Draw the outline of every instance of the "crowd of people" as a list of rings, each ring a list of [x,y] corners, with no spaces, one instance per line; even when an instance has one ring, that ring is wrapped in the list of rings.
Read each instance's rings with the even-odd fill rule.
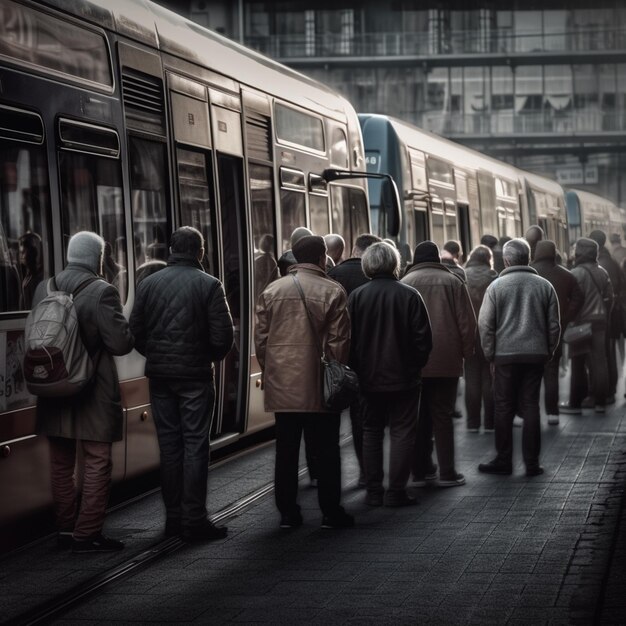
[[[264,273],[269,279],[256,293],[254,343],[262,374],[265,409],[276,417],[275,497],[282,529],[296,528],[304,522],[297,500],[300,440],[304,433],[307,462],[317,488],[323,528],[350,528],[355,520],[341,505],[340,413],[325,406],[320,357],[349,365],[358,375],[361,390],[349,408],[353,440],[367,505],[399,507],[418,503],[411,487],[458,487],[466,483],[455,462],[453,421],[460,378],[464,377],[466,426],[470,433],[494,433],[495,456],[477,468],[487,474],[513,473],[513,425],[521,417],[523,458],[527,477],[541,475],[540,389],[543,381],[547,424],[558,425],[560,412],[579,413],[588,406],[600,414],[616,399],[618,338],[624,333],[625,250],[618,235],[611,234],[612,252],[606,248],[606,234],[598,230],[577,241],[571,269],[562,265],[560,253],[539,226],[532,226],[522,239],[483,237],[462,267],[463,251],[457,241],[447,241],[441,250],[432,240],[419,243],[405,269],[395,243],[365,232],[356,238],[349,258],[340,235],[317,236],[304,227],[293,232],[290,249]],[[104,280],[105,241],[93,232],[78,232],[67,247],[67,267],[54,278],[60,289],[70,292],[81,288],[75,311],[97,371],[85,390],[70,398],[38,398],[38,429],[50,438],[52,485],[61,545],[79,553],[120,550],[124,544],[101,534],[111,477],[111,444],[122,437],[122,407],[114,358],[135,348],[144,356],[161,456],[162,493],[166,511],[165,535],[191,541],[224,538],[228,529],[212,524],[207,516],[206,498],[210,427],[215,403],[214,364],[225,358],[233,344],[233,323],[223,285],[203,269],[204,239],[193,227],[181,227],[172,234],[168,264],[139,283],[130,321],[125,320],[118,291]],[[563,330],[588,323],[594,329],[590,337],[565,349]],[[559,405],[560,362],[571,359],[571,386],[568,401]],[[80,502],[72,476],[79,448],[84,477]],[[390,438],[388,478],[385,482],[383,443],[387,426]],[[33,292],[33,307],[46,295],[45,281]],[[260,249],[259,256],[271,254],[269,238]]]

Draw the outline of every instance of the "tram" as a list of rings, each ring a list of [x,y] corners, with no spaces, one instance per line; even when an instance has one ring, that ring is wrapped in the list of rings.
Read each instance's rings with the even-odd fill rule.
[[[146,275],[164,266],[171,231],[181,225],[194,225],[205,235],[205,269],[223,281],[236,330],[236,345],[216,373],[217,399],[210,442],[214,449],[273,424],[273,415],[264,413],[260,370],[252,345],[255,296],[275,277],[276,258],[288,248],[292,230],[306,225],[318,234],[340,233],[350,250],[355,236],[370,229],[368,198],[361,131],[355,111],[344,98],[322,85],[148,1],[66,0],[0,0],[0,503],[0,525],[17,519],[51,504],[46,441],[35,434],[35,401],[25,387],[21,366],[24,349],[23,330],[36,284],[63,269],[67,243],[72,234],[83,229],[99,232],[106,240],[105,277],[118,288],[127,317],[132,309],[136,285]],[[142,356],[135,352],[116,360],[122,391],[125,439],[113,447],[114,480],[119,481],[158,467],[159,456]],[[389,210],[399,214],[397,201]]]
[[[521,237],[530,224],[539,224],[561,250],[568,251],[567,228],[563,188],[555,182],[520,169],[401,121],[384,115],[360,114],[368,170],[392,174],[398,186],[403,204],[403,218],[397,241],[405,263],[410,261],[411,252],[417,243],[430,238],[441,247],[449,239],[458,240],[466,254],[479,243],[482,234],[491,234],[497,237]],[[380,237],[391,237],[386,220],[387,212],[377,210],[381,197],[379,181],[369,180],[373,228]]]

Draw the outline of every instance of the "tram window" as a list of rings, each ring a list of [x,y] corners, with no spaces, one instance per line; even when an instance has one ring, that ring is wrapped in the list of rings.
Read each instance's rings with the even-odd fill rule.
[[[99,233],[105,241],[105,256],[103,266],[104,278],[118,289],[122,302],[126,302],[127,290],[127,258],[125,242],[125,226],[121,172],[121,166],[118,160],[73,152],[59,152],[62,221],[65,250],[70,237],[77,232],[87,230]]]
[[[11,0],[4,0],[0,5],[0,54],[53,72],[71,76],[82,81],[90,81],[108,87],[113,86],[108,47],[104,35],[92,31],[15,2]]]
[[[178,149],[177,154],[179,189],[180,196],[181,226],[192,226],[201,232],[204,238],[205,255],[202,261],[203,268],[210,274],[216,275],[216,241],[213,220],[211,188],[208,173],[207,155],[202,152],[183,149]],[[157,259],[152,261],[153,271],[158,271],[160,265],[165,263],[165,259]],[[138,273],[137,281],[144,277]]]
[[[281,221],[282,243],[281,254],[290,248],[290,237],[295,228],[306,225],[305,193],[285,189],[281,189]]]
[[[134,249],[136,273],[135,280],[138,281],[158,266],[162,266],[167,261],[169,236],[171,226],[168,220],[166,182],[168,178],[165,157],[165,145],[159,142],[146,140],[131,136],[129,138]]]
[[[429,240],[428,219],[428,215],[426,210],[418,209],[416,208],[413,213],[414,213],[415,225],[415,243],[420,243],[424,241]]]
[[[254,273],[255,301],[268,285],[279,277],[277,262],[275,232],[276,232],[273,184],[273,171],[271,167],[249,163],[249,178],[251,205],[252,226],[254,239]]]
[[[366,198],[363,190],[351,187],[337,186],[331,186],[332,213],[332,231],[342,236],[346,243],[346,249],[351,250],[355,238],[360,234],[369,232],[368,210]]]
[[[349,167],[348,158],[348,147],[345,132],[339,128],[334,128],[332,136],[331,155],[331,165],[337,167],[346,169]]]
[[[0,141],[0,313],[30,309],[35,288],[40,281],[51,275],[52,261],[52,237],[49,220],[50,212],[50,200],[45,147],[21,144],[16,142]]]
[[[367,202],[364,192],[362,190],[351,188],[350,193],[351,219],[351,227],[353,240],[361,234],[368,233],[369,231],[368,211]]]
[[[325,151],[323,124],[322,119],[282,105],[277,103],[275,106],[275,124],[277,137],[281,140],[315,150],[321,152]]]
[[[445,220],[446,232],[446,240],[459,240],[459,234],[457,228],[457,217],[456,213],[453,214],[449,212],[446,212]]]
[[[311,223],[311,230],[317,235],[323,236],[330,233],[329,226],[328,197],[310,194],[309,197],[309,204]]]
[[[445,242],[444,217],[443,213],[439,211],[433,210],[431,216],[431,220],[432,226],[431,230],[432,234],[432,240],[441,248]]]

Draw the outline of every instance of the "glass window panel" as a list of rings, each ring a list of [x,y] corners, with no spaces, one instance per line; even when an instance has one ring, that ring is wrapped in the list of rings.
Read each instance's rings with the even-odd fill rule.
[[[436,181],[448,185],[454,185],[454,171],[452,165],[448,163],[432,157],[427,158],[427,167],[429,179],[430,182]]]
[[[50,222],[50,197],[45,146],[35,146],[0,140],[0,312],[30,310],[35,288],[40,281],[51,275],[52,261],[52,236]]]
[[[330,233],[329,224],[328,201],[328,197],[310,194],[309,197],[309,204],[311,224],[311,229],[315,235],[323,236]]]
[[[543,70],[542,66],[522,66],[516,69],[515,80],[515,90],[516,94],[515,103],[515,110],[518,112],[528,112],[541,110],[543,98]]]
[[[515,11],[514,16],[514,28],[516,44],[515,48],[517,52],[525,52],[538,50],[542,50],[542,18],[541,11],[533,10],[529,11]]]
[[[445,241],[444,216],[442,210],[432,210],[431,217],[431,222],[432,226],[431,231],[432,235],[432,239],[441,249]]]
[[[457,223],[457,215],[454,213],[447,212],[445,217],[446,237],[446,241],[451,240],[458,240]]]
[[[96,232],[102,236],[106,243],[103,270],[103,277],[118,289],[122,302],[126,302],[127,290],[127,257],[125,241],[125,224],[120,161],[86,154],[61,151],[59,155],[59,167],[61,187],[61,202],[64,248],[66,250],[70,237],[78,231],[86,230]]]
[[[569,12],[565,10],[543,10],[544,49],[549,51],[566,50],[566,32],[568,29],[567,24]]]
[[[214,223],[211,189],[212,185],[209,180],[210,169],[206,153],[184,149],[178,149],[177,153],[181,222],[181,226],[192,226],[200,231],[204,238],[205,255],[201,263],[206,271],[213,275],[217,275],[216,237]],[[137,275],[137,281],[165,266],[165,260],[157,259],[150,261],[149,272],[142,272],[141,276]]]
[[[285,189],[281,189],[281,220],[282,242],[281,254],[290,248],[290,238],[292,233],[297,227],[306,226],[305,193]]]
[[[426,111],[445,111],[448,107],[448,70],[445,68],[434,68],[427,76],[426,107]]]
[[[101,84],[109,87],[113,85],[107,44],[104,36],[81,27],[9,0],[4,0],[0,5],[0,54],[29,64],[33,64],[52,71]]]
[[[351,207],[351,218],[352,240],[350,246],[346,239],[346,249],[351,250],[355,240],[360,234],[369,233],[369,220],[367,199],[363,190],[352,188],[350,193]]]
[[[335,128],[333,132],[331,150],[331,165],[342,168],[349,168],[348,157],[348,146],[345,132],[339,128]]]
[[[155,268],[154,264],[145,267],[144,264],[156,261],[166,261],[168,254],[168,244],[171,227],[167,210],[167,201],[168,191],[166,185],[168,179],[164,144],[129,136],[131,180],[131,191],[136,279],[143,278],[144,270]]]
[[[279,276],[276,258],[276,242],[275,235],[276,231],[273,183],[273,171],[271,167],[249,163],[249,174],[252,224],[254,241],[254,273],[255,299],[259,296],[268,285]]]
[[[281,140],[313,149],[322,152],[325,150],[323,124],[321,119],[290,108],[277,104],[275,106],[275,117],[277,137]]]
[[[346,243],[346,249],[352,249],[348,244],[350,241],[350,206],[349,189],[345,187],[333,185],[331,189],[332,219],[332,232],[341,235]]]

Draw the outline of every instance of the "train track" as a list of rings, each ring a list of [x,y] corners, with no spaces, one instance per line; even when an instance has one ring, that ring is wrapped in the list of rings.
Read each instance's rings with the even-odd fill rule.
[[[6,623],[12,626],[27,626],[48,623],[53,619],[62,615],[82,602],[100,592],[105,588],[163,559],[188,544],[177,538],[170,538],[157,542],[147,549],[123,562],[75,586],[69,590],[13,618]],[[241,513],[255,504],[260,500],[273,492],[275,483],[271,481],[225,507],[209,518],[214,523],[220,523]],[[129,506],[160,490],[154,489],[114,507],[116,509]],[[223,460],[211,466],[212,470],[224,465],[233,460],[251,452],[251,449]],[[341,439],[341,448],[353,439],[349,434]],[[299,479],[307,473],[307,468],[304,466],[299,469],[298,475]],[[255,447],[256,450],[270,443],[266,443]]]

